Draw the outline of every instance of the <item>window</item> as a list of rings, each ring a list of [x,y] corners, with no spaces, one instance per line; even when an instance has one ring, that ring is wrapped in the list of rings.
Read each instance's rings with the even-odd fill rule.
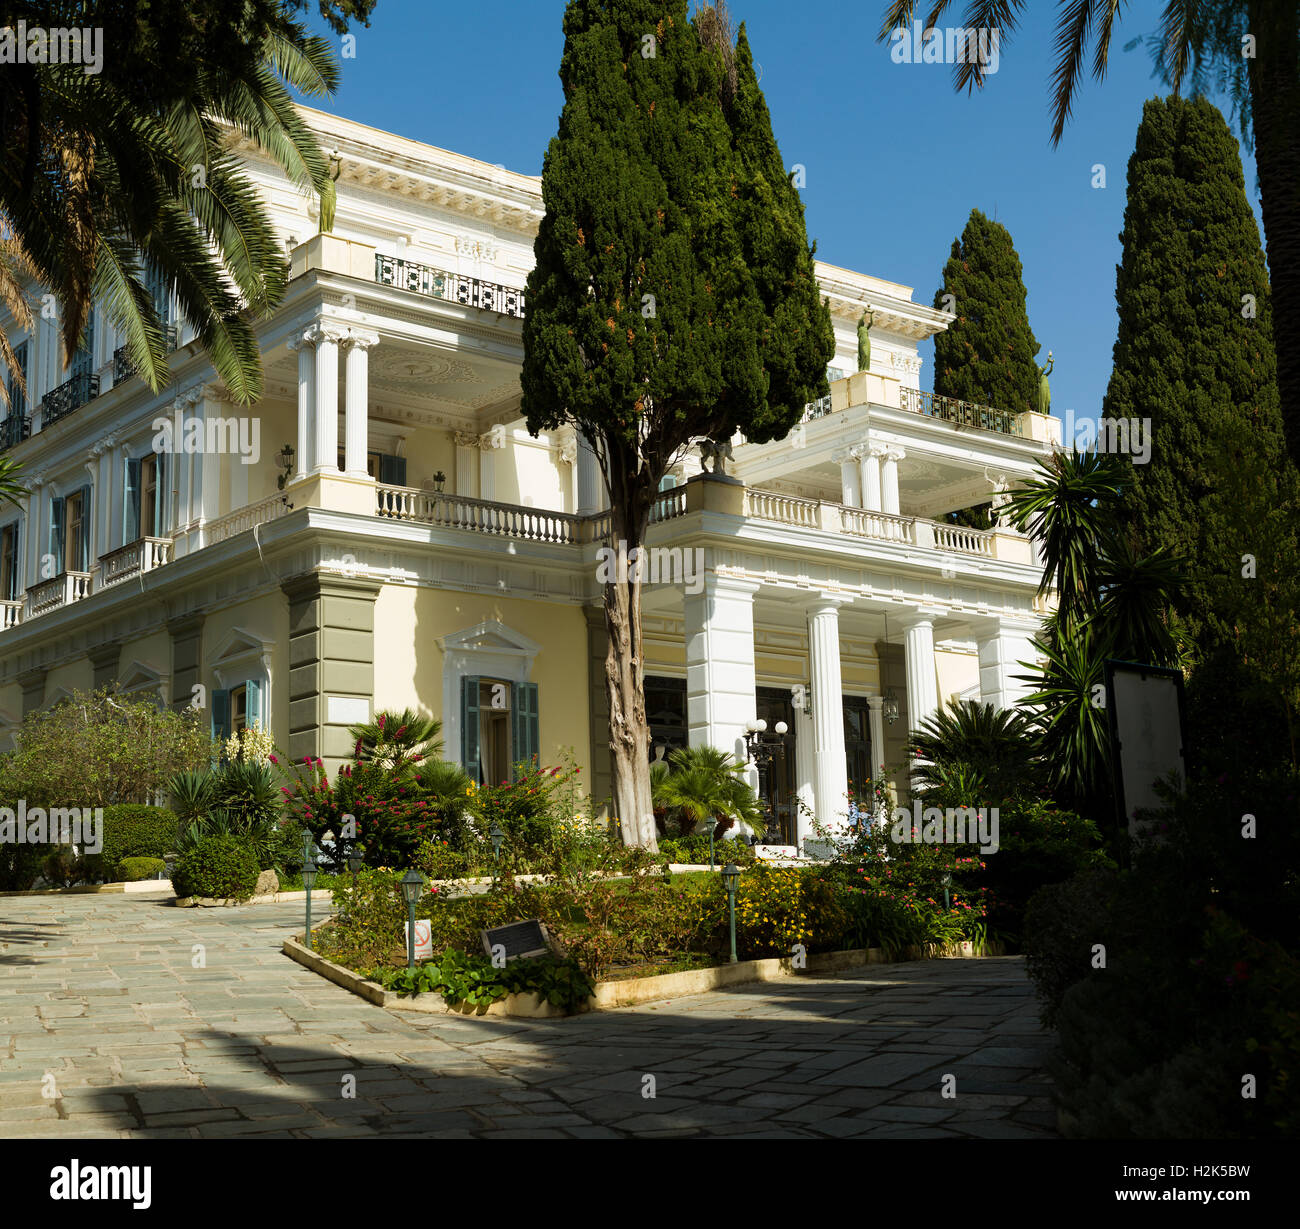
[[[0,531],[0,600],[16,601],[18,593],[18,525],[16,522],[5,526]]]
[[[88,314],[81,345],[71,358],[68,369],[69,377],[84,376],[89,377],[94,371],[95,315],[95,311],[93,307]]]
[[[140,536],[145,537],[155,536],[157,531],[158,471],[158,456],[152,453],[141,459],[139,502]]]
[[[24,341],[13,348],[16,372],[9,374],[7,385],[9,399],[9,417],[22,417],[26,412],[27,401],[23,391],[29,379],[28,342]],[[22,381],[21,386],[17,372],[21,372]]]
[[[150,452],[139,458],[127,458],[126,467],[122,544],[126,545],[145,537],[163,535],[165,466],[161,455]]]
[[[367,451],[367,473],[374,480],[387,485],[406,486],[406,458],[381,453],[377,451]],[[346,470],[345,451],[341,449],[338,453],[338,468],[342,471]]]
[[[212,733],[222,744],[232,733],[257,726],[265,728],[267,724],[263,701],[265,686],[261,680],[250,679],[227,689],[216,689],[212,694]]]
[[[86,519],[88,513],[87,502],[84,491],[67,497],[66,504],[65,559],[75,570],[84,571],[88,569],[88,527]]]
[[[846,755],[849,780],[857,787],[869,780],[873,774],[871,758],[870,707],[867,700],[861,697],[843,696],[843,707]]]
[[[687,746],[686,701],[686,680],[680,678],[645,676],[644,684],[647,720],[650,732],[649,750],[652,761],[660,758],[656,747],[662,745],[664,759],[675,749]]]
[[[536,684],[511,682],[478,676],[464,676],[462,680],[461,733],[463,766],[472,779],[485,784],[495,784],[512,778],[516,765],[534,761],[539,753],[538,689]]]
[[[48,550],[54,561],[54,576],[68,571],[89,571],[89,536],[90,486],[85,486],[67,496],[52,498],[49,529]]]

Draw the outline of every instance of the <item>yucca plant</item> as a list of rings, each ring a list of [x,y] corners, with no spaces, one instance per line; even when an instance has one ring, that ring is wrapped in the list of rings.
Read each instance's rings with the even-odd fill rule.
[[[274,821],[279,817],[282,797],[269,764],[256,761],[234,760],[223,764],[212,774],[212,805],[229,813],[237,824],[248,826]]]
[[[182,824],[191,824],[200,822],[207,817],[213,805],[215,794],[215,778],[211,772],[202,770],[187,770],[178,773],[173,777],[168,786],[172,809]]]

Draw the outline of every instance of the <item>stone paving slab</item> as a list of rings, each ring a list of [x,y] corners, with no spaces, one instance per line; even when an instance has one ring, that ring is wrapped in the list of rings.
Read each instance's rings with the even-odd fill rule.
[[[6,899],[0,920],[0,1137],[62,1138],[722,1138],[1053,1138],[1054,1118],[1044,1066],[1052,1039],[1039,1026],[1033,997],[1019,958],[916,962],[764,983],[559,1021],[402,1015],[363,1002],[281,955],[280,942],[303,925],[300,904],[176,911],[156,899],[123,895]],[[956,1097],[941,1096],[941,1080],[956,1078]],[[59,1097],[44,1096],[46,1074],[53,1074]],[[191,957],[201,949],[207,965],[194,969]]]

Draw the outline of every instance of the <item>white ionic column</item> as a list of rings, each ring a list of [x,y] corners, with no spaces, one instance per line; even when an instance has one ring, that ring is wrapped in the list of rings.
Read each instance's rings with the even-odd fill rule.
[[[345,350],[345,473],[360,478],[367,478],[368,426],[368,350],[379,343],[378,335],[350,329],[343,343]]]
[[[480,498],[489,501],[496,500],[496,452],[504,450],[506,442],[506,429],[504,425],[498,424],[479,438],[480,458],[479,486]]]
[[[44,515],[45,502],[43,493],[44,475],[38,473],[25,476],[25,481],[29,488],[26,530],[26,552],[27,560],[24,572],[24,589],[33,587],[40,581],[40,557],[45,549],[44,540],[48,532]]]
[[[883,454],[882,477],[882,512],[894,515],[900,515],[898,476],[898,462],[906,457],[905,451],[898,447],[886,448]]]
[[[744,738],[748,725],[756,719],[756,704],[753,629],[753,601],[757,583],[706,572],[702,592],[684,595],[687,678],[688,745],[718,747],[743,763],[747,759]],[[756,771],[748,773],[751,785],[756,784]]]
[[[803,839],[810,834],[808,813],[816,814],[816,767],[814,719],[809,702],[807,713],[796,706],[793,716],[792,731],[794,736],[796,785],[795,792],[801,804],[796,816],[796,836],[801,848]]]
[[[289,351],[296,351],[298,356],[296,465],[293,480],[301,479],[314,469],[314,430],[312,421],[315,410],[315,328],[310,328],[288,341]]]
[[[844,740],[843,698],[838,627],[838,608],[849,600],[839,595],[823,594],[807,611],[810,669],[812,686],[815,812],[818,820],[835,831],[842,829],[847,810],[847,761]]]
[[[468,497],[475,497],[478,493],[479,448],[477,435],[465,432],[454,432],[456,465],[453,490],[455,494]]]
[[[97,476],[95,480],[94,501],[96,508],[96,557],[106,554],[112,549],[110,542],[113,480],[111,471],[116,439],[112,436],[108,436],[93,448],[97,463]]]
[[[883,696],[868,696],[871,748],[871,773],[874,780],[878,781],[883,774],[885,762],[885,738],[883,708]]]
[[[341,328],[331,323],[321,323],[315,329],[315,407],[313,473],[338,474],[338,345],[344,334]]]
[[[1032,640],[1038,626],[1030,621],[992,617],[973,626],[978,646],[981,702],[997,709],[1010,709],[1033,690],[1033,685],[1015,677],[1029,672],[1022,662],[1034,663],[1037,654]]]
[[[199,457],[195,472],[196,480],[196,498],[199,523],[197,541],[198,549],[206,544],[205,525],[221,516],[221,454],[205,450]],[[223,406],[214,394],[214,389],[205,386],[203,399],[195,406],[194,414],[202,423],[203,439],[208,438],[207,423],[209,419],[221,416]]]
[[[938,709],[938,692],[937,673],[934,653],[933,620],[936,611],[923,610],[903,618],[909,732],[916,729],[923,720],[933,714]]]
[[[856,449],[846,449],[832,454],[832,460],[839,463],[841,472],[842,504],[848,508],[862,508],[862,490],[860,478],[860,468]]]
[[[585,436],[578,431],[577,476],[577,515],[582,516],[594,515],[603,509],[605,492],[598,457]]]
[[[863,508],[877,513],[883,510],[881,490],[881,458],[885,449],[877,445],[869,447],[859,459],[861,471],[861,487],[863,495]]]
[[[109,459],[111,474],[111,503],[109,511],[110,521],[108,528],[109,549],[128,544],[124,540],[124,528],[126,489],[126,466],[131,453],[130,445],[123,443],[110,450]]]
[[[83,515],[89,516],[90,524],[83,529],[87,542],[87,570],[93,572],[98,564],[99,555],[105,552],[99,550],[98,546],[101,527],[104,518],[99,506],[101,492],[98,482],[100,466],[99,448],[94,448],[87,454],[84,465],[90,484],[90,492],[89,507],[85,509]]]

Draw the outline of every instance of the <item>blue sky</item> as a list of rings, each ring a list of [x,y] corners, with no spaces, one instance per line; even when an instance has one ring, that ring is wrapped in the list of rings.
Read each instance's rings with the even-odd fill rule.
[[[1157,29],[1159,0],[1138,0],[1124,12],[1104,84],[1085,78],[1066,134],[1057,149],[1050,142],[1049,90],[1057,5],[1035,0],[1013,37],[1002,40],[999,70],[981,93],[956,95],[949,65],[894,64],[888,46],[874,41],[886,0],[792,4],[787,0],[730,0],[732,20],[745,22],[784,160],[805,167],[808,232],[826,261],[915,287],[915,300],[930,304],[951,245],[975,207],[1009,228],[1024,266],[1031,326],[1042,347],[1038,361],[1054,351],[1053,413],[1098,414],[1109,376],[1116,329],[1114,290],[1128,163],[1144,99],[1168,92],[1153,75],[1145,46],[1124,53],[1123,43]],[[357,28],[356,58],[342,60],[342,89],[324,108],[376,127],[536,175],[563,103],[557,73],[562,47],[563,0],[505,0],[490,6],[430,0],[379,0],[369,29]],[[1258,216],[1253,158],[1245,162],[1246,191]],[[922,386],[931,387],[932,344],[925,344]],[[1106,167],[1106,188],[1091,186],[1096,163]]]

